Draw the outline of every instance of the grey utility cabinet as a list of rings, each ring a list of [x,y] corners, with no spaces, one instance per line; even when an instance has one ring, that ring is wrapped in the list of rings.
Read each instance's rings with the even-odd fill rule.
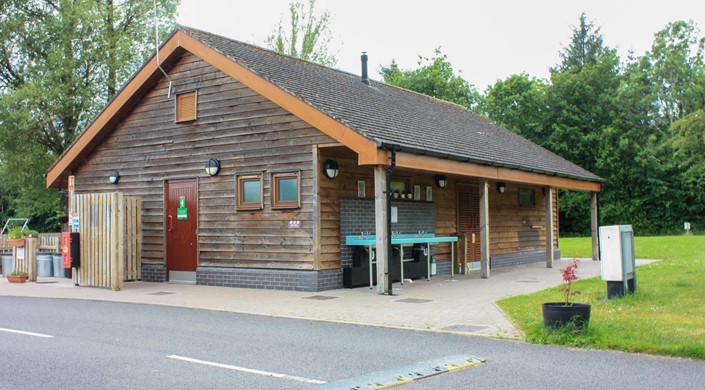
[[[601,271],[602,280],[607,281],[608,298],[623,296],[626,291],[632,293],[636,291],[636,271],[634,251],[634,234],[631,225],[615,225],[613,226],[603,226],[599,228]]]

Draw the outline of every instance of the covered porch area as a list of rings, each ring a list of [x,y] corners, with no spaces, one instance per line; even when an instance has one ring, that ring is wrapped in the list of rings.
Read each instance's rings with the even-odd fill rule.
[[[558,192],[561,188],[588,191],[592,194],[592,213],[591,217],[593,233],[593,257],[597,260],[597,198],[601,183],[557,176],[544,172],[530,172],[505,167],[487,166],[468,161],[460,161],[403,151],[378,149],[377,160],[387,164],[367,164],[357,153],[339,144],[317,145],[314,155],[322,173],[317,179],[320,221],[316,234],[319,238],[318,257],[321,269],[356,267],[356,246],[347,244],[351,235],[375,240],[374,248],[368,248],[367,257],[375,259],[365,271],[372,274],[367,281],[377,285],[377,293],[393,295],[392,284],[399,279],[397,268],[404,268],[404,259],[411,261],[411,255],[399,250],[391,241],[398,235],[427,235],[435,237],[455,237],[457,241],[441,242],[426,248],[433,259],[435,274],[442,277],[469,274],[485,279],[490,278],[495,270],[508,266],[540,262],[545,267],[551,268],[560,254],[558,243]],[[328,178],[323,169],[331,164],[337,168],[336,177]]]

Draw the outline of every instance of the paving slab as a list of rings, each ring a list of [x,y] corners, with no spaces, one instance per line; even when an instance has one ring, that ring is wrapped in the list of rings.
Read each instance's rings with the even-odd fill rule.
[[[315,292],[301,292],[160,283],[126,282],[122,291],[73,285],[70,279],[58,278],[39,278],[36,283],[14,284],[0,279],[0,296],[17,296],[96,300],[171,306],[313,320],[398,328],[414,330],[458,333],[506,338],[519,338],[523,335],[512,324],[495,303],[502,298],[529,293],[561,284],[559,269],[567,265],[568,259],[555,261],[553,269],[547,269],[544,263],[540,263],[493,269],[489,279],[481,279],[479,271],[453,278],[448,275],[433,276],[431,281],[417,280],[403,284],[394,283],[392,296],[378,295],[375,290],[366,287]],[[600,275],[599,262],[584,258],[577,273],[581,279]],[[641,265],[650,261],[637,261]]]

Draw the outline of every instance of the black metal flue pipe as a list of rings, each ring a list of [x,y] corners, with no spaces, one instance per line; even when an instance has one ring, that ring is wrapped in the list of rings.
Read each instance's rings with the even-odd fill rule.
[[[368,57],[366,53],[367,52],[362,52],[361,59],[361,82],[367,85],[370,85],[370,81],[368,75]]]

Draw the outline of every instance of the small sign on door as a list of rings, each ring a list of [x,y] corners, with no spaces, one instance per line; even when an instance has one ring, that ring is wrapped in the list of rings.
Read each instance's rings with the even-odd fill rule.
[[[179,199],[179,206],[177,209],[177,220],[186,220],[188,215],[188,210],[186,206],[186,200],[185,196],[180,196]]]

